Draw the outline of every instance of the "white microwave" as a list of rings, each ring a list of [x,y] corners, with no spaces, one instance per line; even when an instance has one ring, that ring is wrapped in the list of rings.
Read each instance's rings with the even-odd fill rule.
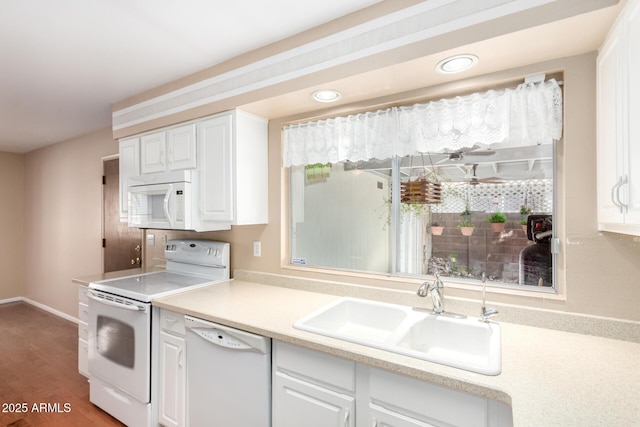
[[[190,230],[195,229],[193,205],[193,185],[190,171],[173,172],[143,175],[130,178],[128,192],[128,225],[131,227],[165,229]]]

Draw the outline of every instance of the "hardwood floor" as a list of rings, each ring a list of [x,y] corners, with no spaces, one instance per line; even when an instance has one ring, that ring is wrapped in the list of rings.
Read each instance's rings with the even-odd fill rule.
[[[78,340],[77,325],[26,303],[18,302],[0,305],[0,426],[23,427],[46,426],[50,427],[123,426],[122,424],[89,402],[89,385],[86,378],[77,372],[77,346]]]

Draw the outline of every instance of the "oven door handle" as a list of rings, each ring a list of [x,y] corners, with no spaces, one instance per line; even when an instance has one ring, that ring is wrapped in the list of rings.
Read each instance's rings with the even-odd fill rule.
[[[88,290],[87,294],[88,298],[100,303],[107,305],[132,311],[144,311],[145,307],[140,306],[136,305],[129,305],[116,302],[97,297],[97,295]]]

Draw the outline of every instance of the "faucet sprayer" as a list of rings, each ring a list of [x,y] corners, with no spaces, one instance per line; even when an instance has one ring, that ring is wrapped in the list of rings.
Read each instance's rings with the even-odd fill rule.
[[[487,309],[485,303],[486,274],[483,271],[482,276],[482,297],[481,318],[482,322],[488,322],[490,317],[494,316],[494,315],[498,314],[498,310],[494,308]]]

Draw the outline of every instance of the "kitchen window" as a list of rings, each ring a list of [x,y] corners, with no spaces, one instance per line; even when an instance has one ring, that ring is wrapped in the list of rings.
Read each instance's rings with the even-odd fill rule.
[[[424,277],[435,273],[473,284],[484,275],[495,285],[530,289],[553,290],[555,257],[553,253],[554,173],[555,143],[561,132],[561,90],[554,80],[550,92],[529,97],[544,103],[534,113],[527,111],[525,121],[512,111],[527,105],[510,100],[504,105],[491,104],[486,99],[533,87],[525,84],[513,91],[489,92],[445,101],[448,109],[434,119],[433,103],[384,110],[314,123],[321,128],[285,127],[285,164],[290,163],[290,263],[296,265],[405,276]],[[473,111],[466,123],[459,124],[461,107],[455,101],[466,102]],[[482,124],[473,114],[482,112]],[[365,125],[358,129],[358,119],[364,119]],[[385,157],[381,153],[394,153]]]

